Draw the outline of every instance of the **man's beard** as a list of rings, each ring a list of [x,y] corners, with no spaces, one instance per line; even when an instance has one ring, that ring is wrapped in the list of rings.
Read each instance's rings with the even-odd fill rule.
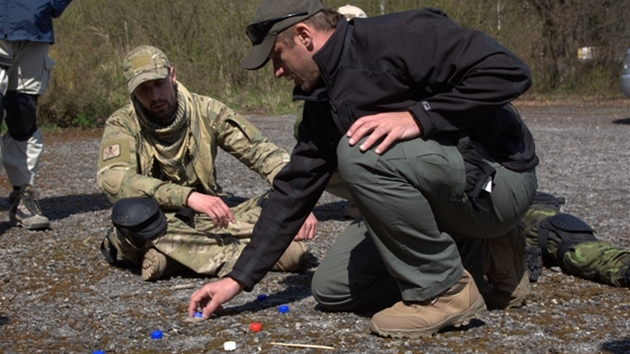
[[[145,113],[147,113],[148,117],[154,121],[155,123],[163,126],[167,126],[171,124],[175,120],[178,109],[178,100],[177,87],[176,83],[173,83],[174,90],[176,99],[174,100],[175,104],[171,105],[167,100],[163,100],[153,103],[158,104],[165,103],[167,106],[167,113],[160,117],[156,115],[151,111],[145,109]]]

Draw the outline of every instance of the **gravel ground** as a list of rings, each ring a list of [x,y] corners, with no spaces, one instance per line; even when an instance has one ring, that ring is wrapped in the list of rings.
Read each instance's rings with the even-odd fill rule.
[[[557,269],[545,269],[539,281],[531,285],[532,293],[525,307],[504,311],[490,311],[463,330],[447,330],[429,338],[414,340],[386,339],[370,334],[368,329],[369,313],[328,313],[320,311],[310,294],[310,279],[318,263],[337,235],[349,222],[342,217],[345,202],[325,193],[315,211],[321,225],[317,240],[310,245],[313,256],[306,274],[271,273],[249,293],[243,293],[230,303],[217,318],[197,324],[184,323],[190,294],[208,280],[194,275],[183,275],[155,282],[142,282],[138,269],[110,267],[99,252],[99,245],[109,226],[110,205],[95,186],[96,159],[101,131],[70,130],[46,135],[46,148],[41,162],[37,188],[44,213],[50,217],[52,230],[33,232],[11,227],[8,222],[8,196],[10,189],[4,175],[0,179],[0,262],[0,353],[91,353],[99,349],[109,353],[199,353],[224,352],[224,341],[235,341],[239,353],[337,352],[356,353],[630,353],[630,294],[627,288],[616,288],[587,281],[564,274]],[[541,164],[538,169],[539,189],[568,199],[563,211],[579,216],[595,229],[598,237],[619,246],[630,246],[630,164],[630,101],[565,104],[517,104],[537,140]],[[219,179],[226,189],[246,197],[260,193],[267,188],[257,176],[243,168],[235,159],[223,154]],[[292,129],[293,117],[249,117],[273,141],[287,148],[293,146]],[[330,346],[333,350],[277,346],[273,342]],[[262,332],[249,332],[249,324],[254,321],[262,324]],[[152,341],[150,332],[160,329],[163,333],[163,339]],[[277,306],[289,304],[289,313],[278,313]],[[268,294],[267,301],[257,301],[258,294]]]

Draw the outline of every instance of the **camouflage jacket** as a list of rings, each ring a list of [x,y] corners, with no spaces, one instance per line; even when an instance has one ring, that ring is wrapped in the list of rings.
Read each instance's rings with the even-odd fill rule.
[[[289,160],[289,156],[287,152],[268,141],[256,127],[222,103],[211,98],[190,93],[178,82],[178,94],[184,94],[186,104],[185,111],[190,121],[187,134],[191,135],[184,160],[185,177],[177,181],[165,180],[156,162],[155,149],[148,145],[147,132],[141,128],[132,102],[115,112],[106,122],[100,148],[97,176],[97,184],[110,201],[137,196],[150,196],[155,198],[163,209],[177,209],[185,207],[188,196],[193,190],[210,195],[221,196],[223,191],[216,181],[215,161],[218,147],[231,154],[271,184],[273,179]]]

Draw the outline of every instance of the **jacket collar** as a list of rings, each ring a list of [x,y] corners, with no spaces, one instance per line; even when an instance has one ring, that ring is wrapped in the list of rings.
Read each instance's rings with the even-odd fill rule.
[[[348,47],[346,43],[349,41],[349,36],[352,32],[352,28],[344,17],[338,22],[335,30],[323,47],[313,55],[313,59],[318,66],[322,80],[322,86],[310,92],[305,92],[296,86],[293,92],[293,100],[321,101],[328,98],[327,90],[331,90],[334,83],[333,79],[342,63]]]

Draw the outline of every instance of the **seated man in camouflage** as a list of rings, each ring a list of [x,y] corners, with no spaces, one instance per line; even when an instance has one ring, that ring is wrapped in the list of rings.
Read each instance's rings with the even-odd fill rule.
[[[235,206],[216,182],[215,160],[218,146],[231,154],[270,183],[290,158],[286,151],[269,142],[252,124],[219,101],[189,92],[176,78],[175,71],[162,51],[152,46],[141,46],[132,50],[124,61],[123,66],[129,89],[131,102],[107,119],[99,154],[97,185],[113,204],[112,219],[115,227],[102,243],[101,250],[110,263],[115,263],[119,252],[130,263],[143,266],[141,272],[143,280],[154,280],[169,273],[178,263],[198,273],[219,277],[228,273],[244,247],[249,242],[253,227],[260,214],[266,195],[258,196]],[[311,213],[293,242],[276,264],[276,270],[299,271],[305,267],[306,251],[303,241],[313,238],[317,230],[317,221]]]

